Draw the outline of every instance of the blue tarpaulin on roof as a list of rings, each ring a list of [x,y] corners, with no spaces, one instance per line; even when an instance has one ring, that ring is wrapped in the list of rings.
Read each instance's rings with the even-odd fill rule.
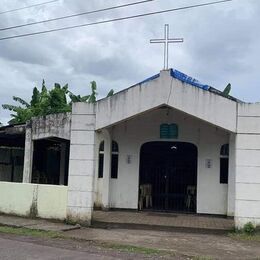
[[[146,79],[139,83],[137,84],[142,84],[153,80],[160,77],[160,74],[157,74],[153,76]]]
[[[197,80],[177,70],[171,69],[170,73],[172,77],[179,80],[183,82],[191,85],[205,90],[209,90],[210,87],[207,85],[205,85],[201,83]]]

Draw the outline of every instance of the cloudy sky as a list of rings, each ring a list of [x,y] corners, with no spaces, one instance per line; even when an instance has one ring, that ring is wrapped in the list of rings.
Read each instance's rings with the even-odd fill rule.
[[[260,0],[233,0],[232,2],[211,6],[108,24],[53,33],[24,38],[0,41],[0,104],[12,102],[12,96],[16,95],[30,101],[33,86],[41,86],[42,79],[46,80],[47,86],[51,86],[56,82],[63,84],[68,83],[73,93],[86,94],[89,90],[89,82],[93,80],[97,81],[100,97],[104,96],[111,88],[117,91],[123,89],[159,72],[163,66],[163,48],[159,45],[151,45],[148,40],[163,36],[163,27],[165,23],[170,24],[171,36],[185,38],[185,43],[171,46],[170,51],[170,66],[198,79],[202,82],[222,90],[230,82],[232,86],[232,94],[241,99],[250,102],[260,101],[260,35],[259,31],[260,23]],[[137,1],[137,0],[63,0],[43,6],[5,14],[0,14],[0,28],[81,12]],[[212,0],[154,0],[153,2],[123,9],[39,25],[7,31],[0,32],[0,37],[43,30],[125,16],[207,2]],[[42,0],[1,0],[0,12],[46,1]],[[0,109],[0,121],[7,122],[9,113]]]

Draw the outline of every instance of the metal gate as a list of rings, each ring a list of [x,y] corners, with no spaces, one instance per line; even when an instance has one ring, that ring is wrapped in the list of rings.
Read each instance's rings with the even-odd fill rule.
[[[152,189],[151,198],[152,196],[152,205],[147,206],[144,202],[144,208],[149,208],[155,210],[190,212],[196,212],[196,197],[197,175],[197,149],[193,144],[180,142],[151,142],[143,145],[141,149],[140,164],[140,188],[143,185],[151,185]]]

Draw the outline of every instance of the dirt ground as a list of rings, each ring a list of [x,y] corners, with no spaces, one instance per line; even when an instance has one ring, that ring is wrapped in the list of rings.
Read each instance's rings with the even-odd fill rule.
[[[229,232],[224,224],[219,222],[223,219],[211,219],[207,222],[204,217],[197,217],[196,228],[192,227],[182,227],[182,222],[175,226],[161,226],[162,217],[156,218],[156,224],[144,225],[137,224],[133,216],[132,223],[125,225],[118,223],[114,224],[108,223],[90,228],[85,228],[78,226],[69,226],[64,223],[59,223],[38,219],[34,220],[12,216],[5,216],[0,216],[0,222],[2,226],[2,230],[0,234],[0,259],[73,259],[90,259],[157,259],[161,258],[166,259],[190,259],[195,260],[230,259],[251,259],[260,260],[260,234],[257,241],[239,240],[229,236]],[[215,230],[207,227],[207,223],[212,223],[220,228]],[[56,238],[48,235],[48,232],[54,232]],[[41,236],[39,237],[35,235],[35,231],[39,231]],[[48,237],[42,237],[42,233],[47,232]],[[8,228],[14,229],[15,232],[8,231]],[[174,218],[174,224],[177,224],[177,218]],[[195,221],[188,220],[192,225]],[[155,221],[154,215],[152,220]]]
[[[228,236],[228,234],[215,234],[187,232],[172,232],[144,230],[112,229],[104,230],[106,229],[100,229],[86,228],[67,232],[65,233],[71,237],[88,239],[94,241],[137,246],[139,247],[154,248],[168,251],[173,253],[178,257],[175,259],[187,259],[192,258],[205,259],[242,259],[260,259],[260,241],[244,241],[235,239]]]

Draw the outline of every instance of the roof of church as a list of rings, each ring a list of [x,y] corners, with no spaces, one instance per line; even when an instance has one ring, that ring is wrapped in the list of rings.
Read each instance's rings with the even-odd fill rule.
[[[175,69],[170,69],[170,75],[174,78],[181,81],[182,82],[196,87],[202,89],[206,91],[209,91],[216,94],[230,99],[235,101],[239,101],[239,100],[231,96],[226,97],[226,96],[223,95],[222,91],[221,91],[210,86],[202,83],[196,79],[185,74]],[[139,83],[137,85],[145,83],[153,80],[160,77],[160,73],[159,73],[155,75],[151,77],[150,77]]]

